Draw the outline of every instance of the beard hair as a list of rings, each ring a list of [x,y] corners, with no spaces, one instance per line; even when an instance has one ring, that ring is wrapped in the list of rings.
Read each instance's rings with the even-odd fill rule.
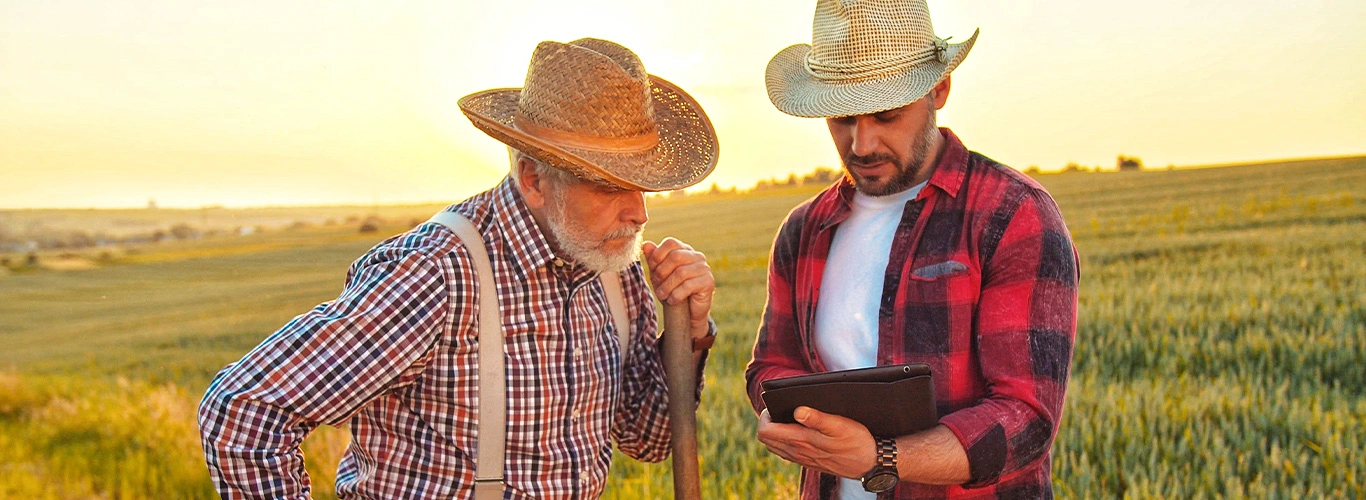
[[[939,134],[937,127],[936,111],[931,105],[926,119],[918,133],[920,140],[912,144],[911,157],[904,161],[888,153],[876,153],[864,156],[859,156],[849,153],[842,158],[845,167],[845,174],[853,183],[858,191],[869,196],[885,196],[901,192],[914,186],[916,176],[927,167],[925,163],[935,136]],[[854,164],[872,164],[886,161],[892,163],[898,168],[882,187],[870,185],[865,179],[855,176],[847,166]]]
[[[550,201],[546,217],[551,235],[570,259],[597,273],[621,272],[639,260],[643,240],[642,225],[633,224],[611,231],[601,239],[595,238],[575,226],[569,219],[567,211],[567,200],[562,189],[554,189],[549,192],[548,200]],[[603,247],[609,239],[633,238],[621,251],[613,252],[607,250]]]

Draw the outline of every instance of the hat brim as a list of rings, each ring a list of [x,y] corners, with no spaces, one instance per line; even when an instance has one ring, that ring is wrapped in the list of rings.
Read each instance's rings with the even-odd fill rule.
[[[819,79],[807,69],[806,60],[812,46],[806,44],[799,44],[788,47],[772,58],[767,67],[765,76],[767,92],[772,103],[782,112],[799,117],[826,118],[871,114],[904,106],[923,97],[957,67],[967,55],[979,34],[979,29],[966,41],[946,46],[944,61],[936,60],[889,73],[854,81],[830,82]]]
[[[499,141],[517,150],[581,177],[597,177],[622,188],[640,191],[667,191],[680,189],[697,184],[713,171],[718,161],[719,149],[714,128],[699,104],[680,88],[660,78],[650,75],[653,110],[659,138],[658,144],[650,150],[633,153],[610,153],[565,147],[539,138],[517,128],[513,122],[517,114],[521,88],[494,89],[468,95],[458,101],[459,107],[477,128]]]

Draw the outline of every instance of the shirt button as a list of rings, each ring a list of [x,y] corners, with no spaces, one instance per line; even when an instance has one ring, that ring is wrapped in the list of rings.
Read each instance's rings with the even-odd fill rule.
[[[565,263],[562,259],[557,257],[553,260],[553,264],[557,267],[563,267]]]
[[[572,413],[572,419],[577,422],[580,418],[581,413],[578,409],[574,409]]]
[[[576,358],[580,358],[581,356],[581,349],[579,348],[574,348],[573,353],[574,357]]]

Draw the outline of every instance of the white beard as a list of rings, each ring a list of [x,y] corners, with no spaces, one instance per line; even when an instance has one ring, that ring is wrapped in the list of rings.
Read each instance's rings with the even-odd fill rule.
[[[614,230],[601,239],[597,239],[576,228],[567,218],[567,204],[562,191],[556,189],[550,193],[546,220],[551,234],[561,249],[574,261],[597,273],[618,272],[624,270],[640,258],[643,239],[643,225],[633,225]],[[629,237],[633,238],[621,251],[609,252],[604,247],[608,240],[616,239]]]

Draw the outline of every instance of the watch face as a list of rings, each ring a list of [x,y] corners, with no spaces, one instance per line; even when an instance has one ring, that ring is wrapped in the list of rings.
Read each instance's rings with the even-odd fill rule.
[[[883,471],[875,474],[865,480],[863,484],[866,490],[875,493],[887,491],[891,489],[897,484],[899,479],[895,473],[890,471]]]

